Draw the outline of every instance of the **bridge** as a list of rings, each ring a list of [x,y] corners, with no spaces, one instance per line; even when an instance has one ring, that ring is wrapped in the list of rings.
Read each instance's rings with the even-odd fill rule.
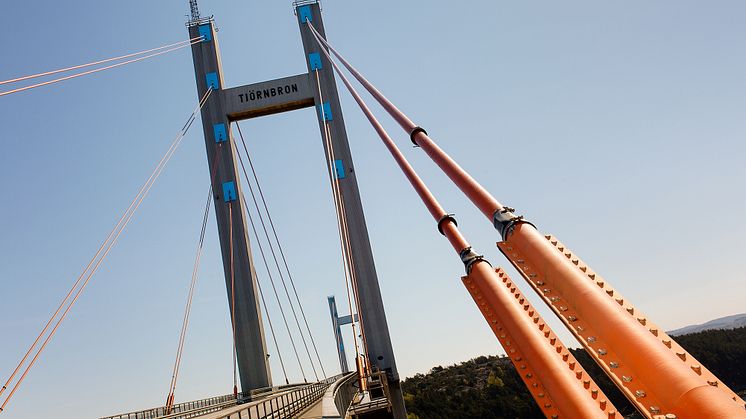
[[[350,418],[407,417],[400,379],[381,291],[336,80],[340,80],[432,217],[434,227],[454,252],[454,261],[463,265],[462,283],[544,415],[549,418],[617,418],[622,416],[521,289],[534,293],[645,418],[746,418],[746,403],[629,300],[555,236],[541,233],[538,220],[529,220],[501,202],[437,144],[424,127],[419,126],[367,78],[327,38],[320,4],[315,0],[294,1],[293,10],[303,50],[306,72],[235,86],[226,85],[215,18],[201,15],[196,0],[191,0],[186,41],[118,57],[3,81],[1,85],[26,83],[0,92],[1,98],[163,55],[184,48],[191,48],[198,103],[155,168],[18,363],[0,389],[0,413],[5,415],[27,376],[140,207],[189,130],[201,120],[210,180],[170,384],[163,405],[109,416],[102,419],[165,418]],[[340,374],[332,374],[322,363],[319,351],[239,121],[310,108],[314,108],[335,212],[341,267],[347,292],[340,300],[346,315],[340,315],[335,296],[327,298]],[[199,400],[178,402],[177,386],[206,233],[211,213],[216,220],[230,318],[233,378],[232,393]],[[484,217],[498,240],[499,251],[521,277],[518,281],[472,246],[460,229],[455,215],[447,211],[399,148],[410,145],[423,152]],[[397,143],[363,98],[362,91],[370,95],[401,129],[405,143]],[[351,327],[354,365],[350,369],[341,327]],[[291,384],[285,367],[296,362],[304,381]],[[269,317],[268,300],[278,303],[280,319]],[[281,369],[273,372],[269,359],[270,352],[277,354]],[[258,280],[257,267],[265,268],[270,287]],[[286,331],[290,348],[281,348],[277,336]]]

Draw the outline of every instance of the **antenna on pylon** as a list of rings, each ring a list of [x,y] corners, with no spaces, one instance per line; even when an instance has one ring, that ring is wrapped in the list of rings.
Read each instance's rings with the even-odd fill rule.
[[[195,22],[200,20],[200,15],[198,7],[197,0],[189,0],[190,5],[191,17],[191,21]]]

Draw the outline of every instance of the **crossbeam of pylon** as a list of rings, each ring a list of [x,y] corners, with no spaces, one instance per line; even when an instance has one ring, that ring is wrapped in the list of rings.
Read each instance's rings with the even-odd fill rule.
[[[627,310],[579,269],[575,261],[566,257],[530,223],[515,215],[513,210],[500,204],[494,197],[440,148],[434,143],[425,130],[414,123],[367,80],[324,39],[316,32],[320,42],[331,51],[410,136],[413,143],[421,148],[499,230],[506,244],[520,251],[524,258],[513,263],[526,266],[520,273],[528,278],[541,278],[541,288],[535,288],[540,295],[554,293],[552,298],[567,303],[561,307],[576,310],[575,320],[566,317],[565,324],[577,337],[577,327],[573,323],[582,320],[595,334],[579,341],[589,354],[611,377],[614,382],[644,415],[651,418],[664,414],[673,414],[680,418],[746,418],[745,402],[719,380],[708,382],[699,363],[685,351],[676,353],[669,337],[658,329],[651,331]],[[622,367],[635,374],[628,376],[618,373]],[[612,348],[618,357],[613,360],[606,356]],[[651,404],[647,400],[656,400],[658,404]]]
[[[460,232],[452,215],[446,212],[409,163],[345,76],[332,61],[333,66],[371,124],[437,223],[438,229],[448,240],[465,265],[467,274],[462,280],[496,336],[503,346],[527,387],[546,417],[599,418],[616,418],[616,410],[596,384],[577,362],[567,349],[557,338],[541,317],[502,270],[494,270],[486,260],[475,252]]]

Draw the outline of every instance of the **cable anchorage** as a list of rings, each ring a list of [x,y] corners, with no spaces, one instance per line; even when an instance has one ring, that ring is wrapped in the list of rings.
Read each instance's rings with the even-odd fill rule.
[[[535,227],[532,223],[526,221],[522,215],[515,215],[515,209],[506,206],[495,211],[492,218],[494,227],[498,230],[504,240],[506,240],[518,224],[524,223],[529,224]]]
[[[450,213],[442,216],[437,222],[437,228],[440,233],[445,236],[445,234],[443,228],[443,223],[447,222],[451,222],[455,225],[453,226],[458,226],[458,224],[455,218],[455,214]]]
[[[427,131],[423,128],[419,126],[415,126],[409,133],[411,142],[413,143],[415,147],[420,147],[415,140],[416,135],[419,133],[423,133],[426,135],[428,135]]]
[[[479,262],[485,262],[491,266],[492,266],[484,257],[484,255],[479,254],[475,252],[471,246],[470,246],[460,251],[459,256],[464,264],[467,275],[471,273],[471,270],[474,265]]]

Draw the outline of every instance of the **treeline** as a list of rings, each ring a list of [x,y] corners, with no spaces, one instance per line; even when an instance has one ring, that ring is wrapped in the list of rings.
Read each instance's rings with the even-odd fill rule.
[[[435,367],[425,374],[418,374],[403,381],[402,386],[409,419],[441,419],[540,418],[544,417],[508,358],[493,356],[481,356],[466,362],[446,367]],[[742,396],[746,396],[746,327],[732,330],[714,330],[675,337],[673,338],[725,383]],[[640,418],[633,407],[585,352],[580,349],[572,349],[573,354],[599,385],[613,403],[626,418]]]

